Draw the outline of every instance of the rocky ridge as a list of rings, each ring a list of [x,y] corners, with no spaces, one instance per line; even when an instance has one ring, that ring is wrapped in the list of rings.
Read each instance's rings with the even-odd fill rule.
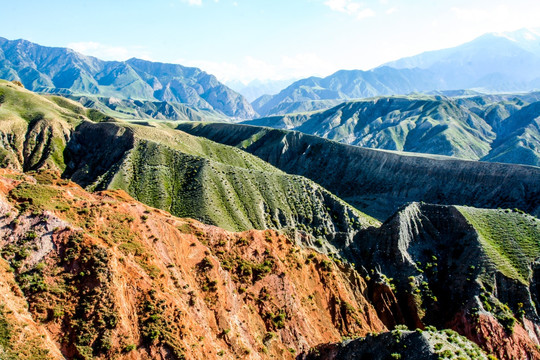
[[[356,337],[391,329],[453,329],[500,359],[538,358],[537,260],[540,256],[540,222],[520,209],[477,209],[466,206],[413,203],[402,207],[381,226],[314,183],[281,171],[239,149],[218,144],[169,128],[167,123],[142,126],[120,122],[66,100],[55,102],[4,82],[1,89],[3,167],[1,181],[1,252],[8,272],[5,284],[13,290],[7,298],[28,302],[30,317],[14,319],[12,311],[25,315],[24,309],[8,302],[8,311],[0,313],[1,347],[12,358],[33,350],[55,357],[60,353],[69,358],[134,358],[293,357],[311,354],[310,348],[330,349],[344,337]],[[444,158],[410,157],[370,149],[372,156],[380,174],[393,162],[428,166],[443,174],[456,167],[465,173],[451,172],[456,193],[483,183],[495,185],[495,172],[505,176],[507,187],[516,184],[517,190],[502,198],[503,186],[491,193],[479,191],[475,200],[535,209],[535,168],[485,163],[476,177],[467,176],[467,162]],[[209,195],[226,179],[231,186],[223,192],[225,202],[219,206],[234,226],[234,213],[253,200],[236,199],[233,190],[253,189],[275,201],[296,197],[302,202],[268,203],[262,227],[282,228],[281,233],[272,230],[235,233],[173,216],[133,200],[122,188],[148,203],[176,211],[184,206],[205,213],[216,198]],[[240,125],[238,133],[224,132],[223,140],[253,151],[273,145],[277,151],[269,154],[291,167],[298,152],[316,164],[316,156],[342,150],[344,145],[312,137],[302,150],[303,134]],[[31,348],[18,345],[13,334],[25,324],[49,339]],[[413,198],[419,195],[409,182],[397,184]],[[95,192],[89,193],[68,178]],[[248,206],[249,219],[257,219]],[[471,347],[463,342],[462,351]]]
[[[467,207],[447,206],[413,203],[402,209],[389,219],[379,228],[365,231],[352,243],[350,249],[357,264],[365,269],[365,274],[391,289],[397,300],[398,305],[392,312],[394,319],[399,319],[410,328],[423,328],[429,325],[442,329],[447,328],[453,329],[502,359],[517,358],[540,358],[537,345],[540,331],[536,272],[540,241],[540,219],[514,210],[478,209]]]
[[[339,242],[350,237],[361,228],[377,222],[348,205],[320,186],[302,177],[289,175],[261,160],[238,149],[191,136],[164,126],[150,127],[119,122],[95,111],[86,109],[75,103],[65,99],[41,97],[10,83],[4,83],[0,88],[4,96],[0,110],[4,115],[2,136],[3,166],[22,171],[42,169],[54,169],[83,186],[97,191],[112,188],[125,190],[139,200],[177,215],[195,218],[230,230],[301,228],[317,237]]]

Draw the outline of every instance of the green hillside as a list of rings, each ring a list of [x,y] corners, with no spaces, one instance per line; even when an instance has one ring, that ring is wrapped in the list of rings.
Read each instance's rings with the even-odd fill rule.
[[[90,189],[123,189],[142,202],[171,212],[176,215],[195,218],[231,230],[300,228],[316,236],[332,240],[341,236],[350,236],[362,228],[377,222],[348,205],[320,186],[305,178],[284,173],[256,157],[236,148],[219,144],[163,126],[145,126],[116,121],[94,110],[85,109],[77,103],[63,98],[38,96],[11,83],[1,81],[0,88],[3,98],[0,113],[3,165],[26,171],[49,168],[61,171],[64,176]]]
[[[479,159],[486,155],[495,136],[488,125],[479,117],[447,98],[424,96],[410,96],[408,97],[384,97],[346,102],[327,110],[305,114],[289,115],[252,120],[244,123],[252,125],[295,130],[348,144],[372,148],[443,155],[469,159]]]
[[[236,124],[181,123],[178,128],[191,134],[240,148],[259,157],[286,172],[304,176],[311,179],[362,211],[384,221],[400,207],[412,201],[423,201],[429,203],[494,208],[518,208],[538,216],[540,212],[540,171],[538,167],[470,161],[435,155],[377,150],[348,145],[299,132]]]
[[[329,109],[312,112],[289,114],[245,121],[244,124],[282,129],[295,130],[352,145],[381,149],[452,156],[465,159],[522,164],[540,166],[540,104],[535,93],[525,94],[481,95],[457,92],[456,97],[418,95],[381,97],[344,102]]]
[[[312,257],[296,258],[289,250],[281,262],[290,262],[304,277],[303,266],[314,266],[319,275],[332,268],[343,269],[343,259],[354,265],[362,276],[351,274],[347,278],[373,306],[372,314],[389,330],[401,325],[412,329],[434,326],[440,329],[452,328],[492,353],[507,354],[513,349],[523,354],[536,354],[537,350],[526,330],[527,324],[538,325],[536,300],[540,270],[540,220],[522,210],[539,215],[539,167],[458,160],[436,155],[405,155],[401,153],[356,147],[297,132],[242,125],[162,122],[132,123],[121,121],[62,97],[37,95],[13,83],[0,80],[0,144],[3,166],[25,171],[50,169],[61,173],[63,178],[54,180],[69,185],[68,179],[92,191],[121,189],[146,204],[183,217],[189,217],[230,230],[277,229],[288,234],[291,243],[332,255],[330,260],[311,265]],[[57,210],[56,193],[43,184],[17,183],[20,176],[6,171],[6,182],[13,190],[3,189],[25,209],[48,208]],[[448,331],[441,338],[433,328],[428,336],[415,337],[422,345],[439,344],[429,356],[469,350],[472,357],[480,354],[476,348]],[[351,306],[337,295],[328,299],[339,323],[351,315]],[[125,223],[150,228],[149,211],[140,208],[138,218],[127,217]],[[308,305],[320,298],[309,289],[299,301]],[[37,227],[40,218],[29,213],[24,228]],[[385,334],[408,344],[410,333]],[[83,221],[90,210],[83,209],[69,213]],[[382,224],[359,210],[364,208],[386,222]],[[53,176],[38,172],[33,174],[44,181],[52,181]],[[269,322],[279,322],[282,316],[272,310]],[[65,192],[67,203],[77,196],[75,190]],[[372,340],[358,340],[355,344],[362,348]],[[485,336],[486,328],[496,331],[497,336]],[[358,351],[344,344],[339,351]],[[96,194],[108,202],[108,192]],[[270,275],[280,284],[280,272]],[[9,225],[10,233],[19,231],[17,226]],[[236,243],[241,244],[249,241],[242,237]],[[494,210],[498,206],[515,210]],[[417,201],[428,201],[446,205],[429,204]],[[258,251],[252,256],[267,256]]]
[[[79,123],[92,117],[97,118],[98,114],[86,109],[79,105],[67,100],[56,102],[51,99],[41,97],[14,84],[0,79],[0,131],[2,135],[0,139],[0,158],[3,167],[8,167],[26,171],[41,168],[48,168],[62,170],[66,167],[64,156],[64,150],[72,130]]]
[[[530,266],[540,255],[540,221],[536,218],[517,211],[509,210],[479,209],[467,207],[458,207],[458,209],[477,232],[480,241],[490,259],[505,276],[516,279],[528,285],[532,277],[532,271]]]
[[[95,109],[112,117],[119,119],[145,119],[193,121],[201,121],[205,120],[218,121],[230,121],[230,118],[215,110],[201,109],[183,104],[171,102],[110,98],[87,95],[66,95],[67,98],[77,101],[82,105],[87,108]]]

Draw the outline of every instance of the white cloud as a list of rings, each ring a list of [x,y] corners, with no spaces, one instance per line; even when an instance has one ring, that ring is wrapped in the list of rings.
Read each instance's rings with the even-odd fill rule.
[[[357,12],[356,15],[356,16],[358,19],[362,19],[370,17],[374,17],[376,15],[374,11],[368,8]]]
[[[398,11],[399,10],[395,7],[391,7],[393,8],[390,8],[386,10],[386,14],[392,14]]]
[[[203,0],[180,0],[183,2],[193,6],[202,6],[203,4]],[[218,0],[214,0],[215,3],[217,3],[220,1]]]
[[[216,76],[220,81],[225,82],[234,80],[242,82],[246,84],[255,79],[262,80],[284,80],[294,78],[303,78],[311,76],[326,76],[336,70],[333,64],[322,59],[314,53],[300,53],[292,56],[283,56],[274,62],[270,62],[257,58],[246,56],[237,63],[202,60],[192,60],[180,59],[176,62],[185,66],[191,66],[200,68],[205,71]]]
[[[517,3],[510,6],[502,3],[496,4],[488,8],[460,7],[453,7],[451,10],[457,19],[463,23],[469,25],[472,29],[479,27],[493,29],[490,31],[506,31],[521,28],[538,26],[538,14],[540,10],[540,2],[535,1],[534,3],[526,4],[521,4]]]
[[[334,11],[346,13],[354,16],[359,19],[363,19],[369,17],[375,16],[375,12],[369,8],[365,8],[361,3],[354,0],[328,0],[323,3]]]
[[[483,9],[467,8],[463,8],[453,7],[451,10],[459,19],[467,21],[479,21],[479,22],[487,20],[494,16],[500,18],[503,14],[508,13],[507,6],[501,5],[489,9],[481,8]]]
[[[202,0],[181,0],[184,2],[188,3],[190,5],[201,6],[202,4]]]
[[[72,49],[85,55],[93,56],[105,60],[111,60],[122,61],[130,58],[135,57],[147,60],[153,60],[145,50],[140,47],[131,47],[131,48],[108,45],[96,42],[76,42],[67,44],[67,47]]]

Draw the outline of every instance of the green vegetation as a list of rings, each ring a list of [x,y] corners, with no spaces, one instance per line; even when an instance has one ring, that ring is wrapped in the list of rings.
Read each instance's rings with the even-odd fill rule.
[[[299,228],[320,237],[328,236],[334,232],[348,232],[373,223],[372,219],[360,213],[314,183],[302,177],[288,175],[265,162],[236,148],[222,145],[172,129],[166,124],[157,124],[153,127],[115,122],[77,127],[79,139],[87,129],[99,132],[100,125],[107,126],[108,132],[135,136],[135,148],[127,147],[121,163],[104,169],[102,154],[111,151],[110,146],[116,140],[98,138],[90,140],[88,149],[79,150],[87,163],[77,164],[76,169],[67,169],[64,175],[76,177],[91,189],[115,188],[125,190],[140,201],[183,217],[190,217],[231,230],[275,228]],[[64,155],[74,156],[69,146],[67,152],[65,140],[78,124],[89,118],[98,122],[111,120],[96,110],[89,111],[73,101],[56,96],[43,97],[6,82],[0,82],[0,88],[5,96],[0,111],[0,132],[15,134],[9,147],[0,148],[0,160],[6,167],[9,163],[24,170],[50,168],[62,171],[66,168]],[[22,210],[58,210],[69,212],[69,203],[57,199],[54,189],[44,187],[39,184],[23,184],[11,193],[14,198],[28,198],[27,203],[21,202]],[[127,252],[138,252],[136,246],[132,243],[121,246]],[[112,242],[118,237],[104,235]],[[106,173],[94,172],[95,168]]]
[[[192,117],[237,118],[254,118],[256,114],[247,100],[218,81],[210,74],[195,68],[186,68],[180,65],[155,63],[138,59],[131,59],[121,63],[103,61],[95,58],[89,59],[79,57],[75,60],[70,50],[58,48],[52,49],[24,41],[14,40],[2,44],[5,59],[0,68],[2,72],[16,78],[20,78],[26,88],[36,91],[69,94],[89,107],[94,106],[102,111],[105,109],[125,116],[129,114],[136,118],[177,118],[189,121]],[[12,46],[17,48],[17,56],[6,49]],[[160,84],[160,89],[170,89],[165,92],[155,87],[156,82]],[[27,74],[29,68],[33,69],[31,75]]]
[[[516,210],[504,210],[478,209],[467,207],[457,207],[467,220],[477,231],[482,245],[490,259],[504,275],[528,284],[530,276],[530,263],[540,256],[540,220]]]
[[[107,184],[94,183],[91,188],[106,187],[123,189],[144,203],[169,211],[177,216],[190,217],[231,230],[237,231],[251,229],[302,227],[317,236],[325,236],[336,230],[346,232],[372,223],[372,219],[357,211],[339,199],[305,178],[285,174],[267,163],[236,148],[217,144],[205,139],[197,138],[178,131],[130,125],[129,127],[140,139],[119,167],[104,177],[112,180]],[[326,222],[318,219],[330,219],[336,228],[326,228]]]
[[[247,121],[246,124],[296,130],[306,133],[353,145],[382,149],[454,156],[469,159],[480,159],[488,153],[495,134],[484,130],[485,124],[478,116],[450,99],[420,95],[373,98],[343,102],[331,108],[309,113],[291,114]]]
[[[435,155],[405,154],[373,150],[342,144],[292,131],[270,129],[254,126],[231,124],[211,124],[181,123],[177,128],[191,134],[238,147],[245,140],[256,136],[259,140],[248,146],[245,150],[271,163],[284,171],[304,176],[319,184],[357,208],[383,221],[387,219],[401,206],[410,202],[422,200],[439,204],[466,204],[477,207],[488,208],[504,203],[519,207],[532,213],[536,210],[535,200],[538,195],[538,186],[539,170],[507,165],[465,161],[447,161]],[[499,173],[505,173],[505,182],[498,181]],[[460,172],[460,177],[449,177],[448,173]],[[433,135],[443,129],[434,128]],[[432,169],[429,173],[425,172],[426,168]]]
[[[68,95],[69,98],[88,108],[86,116],[95,122],[110,121],[113,119],[120,119],[137,121],[142,123],[151,120],[199,121],[230,121],[228,117],[217,111],[208,109],[201,109],[185,104],[144,100],[140,100],[120,99],[100,96],[86,95]]]
[[[233,275],[233,279],[241,283],[251,283],[253,284],[272,272],[274,264],[274,258],[268,257],[260,263],[256,263],[246,260],[245,260],[238,256],[235,257],[231,256],[224,256],[221,261],[223,269],[230,271]]]
[[[64,151],[67,135],[71,129],[82,121],[85,117],[79,113],[79,109],[69,102],[56,103],[4,80],[0,80],[0,91],[3,95],[3,101],[0,107],[0,133],[8,134],[5,142],[0,145],[0,157],[3,166],[9,165],[22,170],[33,170],[39,168],[49,168],[61,170],[65,169]]]
[[[337,353],[345,358],[350,358],[353,353],[355,358],[360,359],[370,357],[376,354],[378,359],[413,359],[418,358],[421,349],[422,358],[469,360],[488,360],[487,355],[475,344],[466,338],[451,330],[445,330],[439,331],[432,327],[428,327],[423,331],[394,330],[390,332],[383,332],[354,340],[342,345],[342,350]],[[310,351],[310,354],[316,354],[317,349]]]
[[[40,341],[34,338],[30,339],[27,338],[23,343],[20,342],[19,335],[22,330],[21,326],[17,324],[13,316],[9,317],[11,313],[3,304],[0,304],[0,358],[3,360],[47,360],[51,358],[48,350],[42,348]]]
[[[8,321],[5,314],[5,306],[2,304],[0,304],[0,348],[5,349],[9,348],[10,347],[12,332],[12,326]]]
[[[285,327],[287,316],[284,310],[280,310],[276,313],[268,312],[265,315],[265,319],[269,321],[270,327],[277,330],[282,329]]]
[[[62,341],[83,359],[92,359],[96,356],[107,353],[111,349],[112,331],[117,327],[118,315],[109,288],[113,279],[109,267],[109,254],[104,248],[94,245],[85,244],[83,233],[75,232],[70,235],[65,243],[59,245],[60,256],[53,262],[40,262],[32,266],[20,266],[30,253],[36,251],[39,236],[31,230],[19,241],[3,248],[2,255],[15,270],[15,280],[29,301],[30,309],[37,319],[57,322],[65,327],[65,335]],[[51,281],[53,274],[55,280]]]
[[[51,211],[56,210],[65,210],[66,201],[62,197],[62,191],[53,188],[47,185],[38,184],[34,184],[27,182],[23,182],[10,192],[10,197],[18,202],[19,209],[22,211],[28,210],[32,211],[41,210],[47,210]]]
[[[164,346],[172,352],[176,359],[185,359],[184,350],[179,341],[183,336],[183,330],[180,328],[178,315],[171,315],[177,313],[176,309],[170,308],[163,299],[158,298],[155,290],[150,290],[141,301],[138,311],[138,315],[140,319],[139,328],[144,344],[147,345],[158,343]]]

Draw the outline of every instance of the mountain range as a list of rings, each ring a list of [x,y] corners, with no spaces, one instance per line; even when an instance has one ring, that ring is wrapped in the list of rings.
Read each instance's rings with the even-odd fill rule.
[[[379,97],[345,102],[329,109],[312,112],[268,117],[244,122],[245,124],[295,130],[358,146],[381,149],[443,155],[466,159],[513,163],[540,166],[540,93],[502,95],[460,95],[455,97],[418,95],[408,96]]]
[[[240,359],[355,359],[359,357],[428,359],[443,358],[485,359],[540,358],[536,334],[540,328],[538,313],[538,266],[540,230],[539,167],[468,161],[433,155],[404,155],[388,151],[362,148],[292,131],[223,123],[129,122],[116,119],[60,96],[36,94],[12,82],[0,81],[0,339],[0,351],[4,359]],[[364,212],[379,216],[382,223]]]
[[[53,48],[43,46],[23,40],[8,40],[0,37],[0,78],[19,81],[28,89],[39,92],[67,95],[89,95],[113,98],[146,101],[158,101],[182,104],[202,110],[215,111],[223,117],[245,119],[254,117],[255,113],[246,99],[221,83],[213,76],[199,69],[173,64],[158,63],[133,58],[126,61],[105,61],[92,57],[83,55],[66,48]]]
[[[540,92],[529,92],[539,80],[540,47],[537,33],[525,30],[509,34],[490,34],[458,47],[399,60],[369,71],[341,71],[324,79],[314,77],[298,81],[277,94],[259,97],[253,104],[265,116],[261,119],[245,98],[199,69],[142,60],[104,61],[61,48],[48,48],[22,40],[0,39],[0,78],[0,111],[0,359],[5,360],[122,360],[277,359],[300,360],[412,359],[540,359]]]
[[[251,102],[263,95],[273,95],[279,93],[281,90],[290,85],[298,79],[278,80],[260,80],[256,79],[246,83],[239,81],[228,81],[224,83],[234,90],[246,97],[247,100]]]
[[[297,81],[276,95],[270,96],[262,96],[252,103],[255,110],[262,116],[275,115],[303,111],[307,108],[305,102],[314,102],[333,100],[344,100],[385,95],[408,94],[414,92],[426,92],[438,90],[476,89],[486,92],[513,92],[534,90],[540,88],[540,34],[535,31],[525,29],[511,33],[487,34],[465,44],[452,48],[424,53],[413,57],[397,60],[368,71],[354,70],[341,70],[325,78],[313,77]]]

